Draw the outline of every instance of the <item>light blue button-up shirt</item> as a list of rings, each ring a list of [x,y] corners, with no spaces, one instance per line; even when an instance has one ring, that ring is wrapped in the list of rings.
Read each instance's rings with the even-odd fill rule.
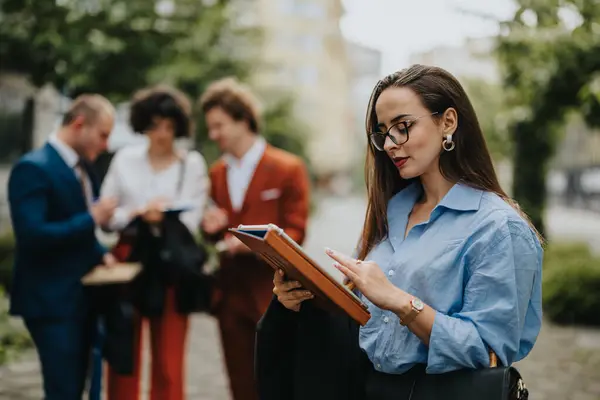
[[[390,311],[381,310],[362,297],[369,307],[371,318],[360,330],[360,345],[378,371],[394,374],[404,373],[416,363],[427,364],[427,373],[441,373],[463,368],[480,368],[489,366],[489,349],[494,350],[503,365],[509,365],[525,357],[534,346],[542,322],[541,287],[543,251],[535,234],[515,210],[497,195],[477,190],[462,184],[456,184],[433,210],[428,221],[416,225],[404,240],[404,236],[409,214],[422,191],[420,184],[413,183],[390,199],[387,212],[389,231],[388,237],[374,248],[366,259],[377,263],[394,285],[422,300],[436,311],[429,346],[425,345],[406,327],[400,325],[398,317]]]

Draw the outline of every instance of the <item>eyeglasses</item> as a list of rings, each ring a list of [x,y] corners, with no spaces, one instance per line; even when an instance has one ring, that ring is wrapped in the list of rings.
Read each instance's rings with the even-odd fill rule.
[[[409,140],[409,128],[418,120],[425,117],[429,117],[438,114],[438,112],[434,112],[434,113],[413,118],[414,119],[401,121],[393,125],[385,132],[373,132],[369,134],[370,141],[377,150],[384,151],[384,146],[388,136],[395,145],[401,145],[405,143]]]

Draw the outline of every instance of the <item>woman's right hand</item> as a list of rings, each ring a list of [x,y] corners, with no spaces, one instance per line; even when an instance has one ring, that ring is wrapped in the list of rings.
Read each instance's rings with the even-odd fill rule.
[[[156,198],[151,201],[147,204],[145,208],[140,211],[140,214],[145,221],[151,224],[158,224],[163,220],[164,216],[163,210],[167,206],[168,202],[162,198]]]
[[[287,308],[293,311],[298,312],[303,301],[314,298],[314,296],[309,290],[293,290],[301,287],[300,282],[294,281],[284,281],[284,274],[283,270],[276,270],[274,278],[274,287],[273,292],[277,297],[278,301]]]

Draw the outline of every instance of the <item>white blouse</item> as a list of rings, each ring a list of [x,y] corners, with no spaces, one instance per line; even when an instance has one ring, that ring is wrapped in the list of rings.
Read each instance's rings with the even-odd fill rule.
[[[158,197],[164,198],[171,203],[170,207],[191,207],[192,210],[180,213],[180,219],[194,235],[198,231],[204,209],[207,201],[209,185],[206,163],[202,155],[196,151],[182,152],[182,162],[175,162],[166,169],[159,171],[154,171],[149,163],[148,154],[148,144],[127,147],[117,152],[114,157],[109,168],[101,189],[101,197],[116,197],[118,201],[118,206],[108,226],[110,230],[117,231],[123,229],[130,221],[130,213],[135,210],[144,207],[152,200]],[[180,177],[181,181],[180,192],[179,187]],[[185,162],[185,169],[182,170]]]

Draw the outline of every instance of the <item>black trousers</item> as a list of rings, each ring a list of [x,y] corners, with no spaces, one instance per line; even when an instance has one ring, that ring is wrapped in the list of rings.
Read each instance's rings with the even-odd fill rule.
[[[365,382],[365,390],[366,400],[410,400],[412,393],[414,387],[419,378],[425,374],[425,365],[419,365],[415,366],[403,374],[396,375],[383,373],[375,370],[370,361],[366,371]]]

